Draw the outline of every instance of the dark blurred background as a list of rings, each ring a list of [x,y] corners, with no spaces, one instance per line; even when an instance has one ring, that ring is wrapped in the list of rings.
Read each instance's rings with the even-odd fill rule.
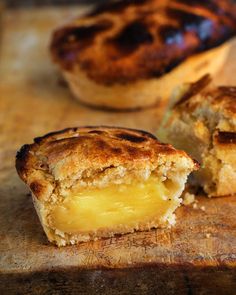
[[[107,2],[110,0],[5,0],[5,4],[7,7],[11,7],[34,6],[55,5],[60,5],[79,4],[85,4],[83,5],[90,4],[96,4]]]

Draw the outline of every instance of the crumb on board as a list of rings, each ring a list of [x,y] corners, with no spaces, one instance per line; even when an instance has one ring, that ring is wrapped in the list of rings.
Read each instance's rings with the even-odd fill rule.
[[[206,233],[206,238],[210,238],[211,236],[211,234],[210,233]]]
[[[200,206],[200,208],[198,204],[197,203],[197,199],[193,204],[193,209],[199,209],[205,212],[206,210],[205,206]]]
[[[187,192],[185,194],[184,192],[183,199],[183,205],[188,206],[188,205],[192,205],[192,208],[195,209],[199,209],[203,211],[207,211],[206,210],[205,206],[199,206],[198,204],[198,200],[196,199],[194,194]]]

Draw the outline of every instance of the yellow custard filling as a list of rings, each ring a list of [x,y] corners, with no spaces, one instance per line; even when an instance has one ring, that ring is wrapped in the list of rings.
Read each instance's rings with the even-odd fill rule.
[[[113,229],[119,226],[134,227],[141,223],[156,221],[163,219],[169,210],[174,211],[178,205],[179,202],[170,198],[170,191],[164,183],[159,181],[154,177],[150,177],[146,182],[135,182],[131,184],[115,184],[102,188],[87,188],[80,191],[65,198],[63,202],[57,205],[51,212],[51,221],[54,227],[59,230],[65,232],[70,233],[94,231],[101,229]]]

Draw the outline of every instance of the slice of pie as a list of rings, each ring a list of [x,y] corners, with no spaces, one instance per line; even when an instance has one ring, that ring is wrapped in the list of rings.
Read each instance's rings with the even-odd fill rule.
[[[140,230],[148,230],[152,228],[169,226],[175,223],[174,212],[181,202],[180,196],[185,184],[188,174],[193,170],[197,169],[198,164],[189,157],[185,152],[174,149],[171,145],[161,143],[152,135],[143,131],[122,128],[100,127],[82,127],[68,129],[43,136],[35,139],[33,144],[23,146],[17,155],[16,166],[19,175],[30,188],[34,204],[48,239],[59,246],[97,239]]]
[[[200,162],[202,165],[201,169],[193,173],[193,181],[204,188],[205,192],[210,196],[217,196],[232,195],[236,193],[236,87],[225,86],[215,87],[211,84],[211,77],[206,75],[196,82],[181,87],[176,92],[177,96],[174,99],[176,102],[164,120],[161,128],[158,133],[159,138],[165,142],[170,142],[177,148],[183,149]]]

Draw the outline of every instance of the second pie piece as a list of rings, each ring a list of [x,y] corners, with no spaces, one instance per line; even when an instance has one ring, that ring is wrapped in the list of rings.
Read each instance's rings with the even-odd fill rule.
[[[217,196],[232,195],[236,193],[236,87],[224,86],[214,87],[211,83],[211,77],[207,74],[195,83],[184,85],[177,90],[175,100],[177,100],[167,116],[158,132],[158,136],[162,141],[172,143],[176,148],[180,148],[186,151],[201,163],[201,169],[194,173],[193,182],[203,187],[206,193],[210,196]]]

